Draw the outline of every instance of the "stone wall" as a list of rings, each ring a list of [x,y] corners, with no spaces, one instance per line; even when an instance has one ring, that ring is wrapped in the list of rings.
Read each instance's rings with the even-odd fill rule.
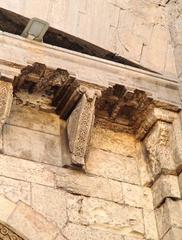
[[[0,0],[0,6],[30,18],[34,17],[38,17],[49,22],[51,26],[76,36],[109,50],[117,54],[137,62],[149,68],[162,73],[171,77],[176,77],[175,60],[174,62],[173,48],[167,22],[165,16],[165,1],[157,0],[151,0],[147,1],[143,0],[63,0],[44,0],[37,2],[37,0],[23,1],[25,0],[8,1]]]

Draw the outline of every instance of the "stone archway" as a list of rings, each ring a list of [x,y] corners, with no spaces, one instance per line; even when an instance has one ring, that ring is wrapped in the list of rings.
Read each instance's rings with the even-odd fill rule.
[[[21,237],[10,227],[6,224],[0,221],[0,240],[26,240],[26,239]]]

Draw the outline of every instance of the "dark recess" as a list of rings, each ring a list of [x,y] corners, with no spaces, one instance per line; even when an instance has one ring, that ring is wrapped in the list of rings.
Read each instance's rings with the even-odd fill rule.
[[[49,27],[48,31],[47,32],[44,37],[44,43],[50,44],[56,46],[64,48],[89,55],[119,63],[140,69],[149,71],[154,73],[158,73],[150,69],[144,67],[137,63],[133,62],[115,54],[114,53],[102,48],[88,42],[84,40],[71,35],[59,30]],[[11,34],[21,35],[25,27],[29,20],[29,19],[23,16],[7,10],[2,8],[0,8],[0,30],[6,32],[13,33]]]

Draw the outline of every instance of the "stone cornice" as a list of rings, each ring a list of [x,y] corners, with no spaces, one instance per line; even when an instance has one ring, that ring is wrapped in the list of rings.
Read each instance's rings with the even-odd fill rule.
[[[178,81],[175,79],[169,79],[161,75],[154,74],[146,71],[140,70],[130,67],[93,57],[49,45],[35,42],[10,34],[0,32],[0,41],[1,47],[0,58],[0,69],[3,75],[11,77],[18,74],[20,66],[24,67],[28,64],[32,64],[36,61],[47,65],[48,67],[56,69],[56,68],[67,69],[70,74],[75,76],[80,81],[106,88],[118,84],[149,93],[154,99],[181,107],[181,102],[179,94],[179,90]],[[1,62],[2,58],[3,62]]]

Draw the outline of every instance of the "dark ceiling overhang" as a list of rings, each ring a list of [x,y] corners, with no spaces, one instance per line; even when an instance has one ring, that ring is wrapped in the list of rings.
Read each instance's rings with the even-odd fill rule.
[[[145,70],[156,73],[156,72],[141,65],[131,61],[127,59],[117,55],[112,52],[97,46],[77,37],[51,27],[50,26],[44,37],[44,43],[50,44],[56,46],[67,49],[97,57],[126,65],[140,69]],[[29,20],[29,19],[23,16],[2,8],[0,8],[0,30],[6,32],[12,33],[13,34],[20,35],[23,31]]]

